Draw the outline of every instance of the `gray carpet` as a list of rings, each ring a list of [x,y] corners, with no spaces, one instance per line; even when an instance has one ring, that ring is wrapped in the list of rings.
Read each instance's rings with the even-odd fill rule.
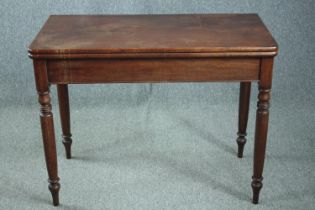
[[[60,209],[200,209],[315,209],[314,146],[315,115],[311,107],[301,105],[298,110],[294,105],[280,103],[276,99],[272,105],[269,138],[264,175],[264,185],[259,206],[251,204],[251,189],[250,185],[252,170],[255,105],[255,97],[252,98],[247,141],[243,159],[236,158],[237,94],[227,93],[227,99],[220,94],[211,94],[202,101],[199,96],[189,98],[183,95],[184,91],[178,93],[176,98],[160,97],[159,94],[167,89],[172,94],[172,87],[189,87],[195,90],[192,85],[140,85],[138,89],[131,85],[121,85],[127,90],[129,86],[131,91],[122,92],[109,100],[98,90],[116,87],[103,85],[92,88],[99,99],[91,100],[92,96],[76,96],[71,98],[72,106],[73,160],[65,159],[64,150],[60,137],[61,132],[57,107],[54,103],[56,135],[58,142],[59,173],[61,180]],[[0,161],[1,174],[0,185],[0,209],[55,209],[51,204],[51,197],[47,187],[47,178],[38,117],[38,106],[34,105],[26,108],[18,106],[4,107],[0,109],[1,144]],[[217,84],[204,86],[212,89],[220,88]],[[53,87],[53,101],[56,101],[55,87]],[[75,86],[71,86],[70,91],[76,92]],[[233,83],[234,88],[239,87]],[[131,98],[125,96],[129,93]]]

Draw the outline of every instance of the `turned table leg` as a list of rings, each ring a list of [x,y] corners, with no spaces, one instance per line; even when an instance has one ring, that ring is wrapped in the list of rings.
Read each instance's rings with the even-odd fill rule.
[[[257,204],[259,200],[259,193],[263,185],[262,182],[263,178],[262,176],[264,164],[266,144],[267,138],[268,127],[269,113],[269,104],[271,88],[272,78],[273,58],[265,58],[261,60],[261,69],[259,85],[259,90],[257,106],[256,119],[255,143],[254,148],[254,167],[252,181],[251,185],[253,190],[253,203]]]
[[[51,192],[53,200],[53,204],[56,206],[59,205],[59,191],[60,187],[58,174],[57,163],[57,158],[55,138],[54,130],[53,115],[51,111],[52,110],[51,103],[51,99],[49,89],[49,85],[47,75],[46,65],[45,61],[39,60],[34,60],[34,66],[36,87],[38,94],[38,100],[40,104],[40,120],[41,124],[42,136],[44,147],[45,157],[46,163],[49,179],[48,178],[49,185],[49,189]]]
[[[58,84],[57,87],[58,96],[59,104],[60,116],[61,122],[63,143],[66,151],[66,155],[67,159],[71,159],[71,146],[72,142],[70,126],[70,113],[69,102],[68,85],[66,84]]]
[[[236,141],[238,145],[238,157],[242,159],[243,155],[244,146],[246,142],[246,137],[247,133],[246,133],[248,118],[249,109],[250,97],[251,86],[251,82],[241,82],[240,85],[239,105],[239,111],[238,130],[238,134],[237,132],[238,137]]]

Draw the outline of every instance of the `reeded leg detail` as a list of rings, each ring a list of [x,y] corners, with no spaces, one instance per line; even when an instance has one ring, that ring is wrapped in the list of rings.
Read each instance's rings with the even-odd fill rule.
[[[49,185],[49,189],[52,193],[53,203],[55,206],[59,205],[59,191],[60,187],[58,174],[57,161],[57,156],[55,138],[53,118],[49,88],[49,86],[45,61],[39,60],[34,60],[34,66],[36,82],[36,86],[38,94],[38,100],[40,104],[40,118],[42,134],[45,156],[46,164],[49,180],[48,179]]]
[[[68,85],[66,84],[58,84],[57,87],[58,96],[59,104],[60,115],[62,130],[63,133],[62,138],[63,139],[62,141],[64,145],[66,153],[66,157],[67,159],[71,159],[71,146],[72,142],[70,126],[70,111],[69,102]]]
[[[244,146],[246,142],[246,137],[247,133],[246,133],[248,118],[249,108],[250,96],[251,86],[251,82],[241,82],[240,85],[239,107],[239,113],[238,130],[238,134],[237,132],[238,137],[236,141],[238,145],[238,157],[241,158],[243,157]]]
[[[273,60],[272,58],[264,58],[261,62],[261,71],[259,85],[259,90],[257,106],[256,119],[255,143],[254,148],[254,167],[251,186],[253,190],[253,198],[252,202],[256,205],[259,201],[259,194],[263,184],[262,185],[263,175],[262,177],[264,164],[268,128],[270,99],[271,85],[272,72]]]

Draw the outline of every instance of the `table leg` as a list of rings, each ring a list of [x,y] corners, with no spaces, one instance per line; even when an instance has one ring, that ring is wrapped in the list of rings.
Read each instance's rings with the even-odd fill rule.
[[[257,204],[259,200],[259,193],[263,185],[262,182],[263,178],[262,176],[264,164],[266,144],[267,138],[268,127],[269,113],[269,104],[271,88],[272,78],[273,58],[262,58],[259,86],[259,90],[257,106],[256,119],[255,143],[254,148],[254,167],[252,181],[251,185],[253,190],[253,203]]]
[[[71,146],[72,142],[70,126],[70,113],[69,102],[68,85],[66,84],[58,84],[57,87],[58,96],[59,106],[60,116],[61,122],[63,143],[66,151],[66,155],[67,159],[71,159]]]
[[[34,66],[36,87],[38,94],[38,100],[40,104],[40,118],[42,134],[45,155],[46,165],[48,173],[49,179],[48,178],[49,185],[49,189],[51,192],[53,200],[53,204],[56,206],[59,205],[59,191],[60,187],[58,174],[57,163],[57,158],[55,138],[54,130],[53,115],[51,111],[52,110],[51,103],[51,99],[49,90],[49,86],[45,61],[39,60],[34,60]]]
[[[241,158],[243,157],[243,153],[245,142],[246,144],[246,137],[247,133],[246,133],[248,118],[249,109],[250,97],[251,86],[251,82],[241,82],[240,85],[239,105],[239,113],[238,130],[238,134],[237,132],[238,137],[236,141],[238,145],[238,157]]]

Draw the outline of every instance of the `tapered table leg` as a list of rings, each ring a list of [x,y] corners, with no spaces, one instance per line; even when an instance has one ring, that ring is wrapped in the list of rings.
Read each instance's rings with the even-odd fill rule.
[[[53,204],[56,206],[59,205],[59,191],[60,187],[58,174],[57,163],[57,158],[54,128],[53,118],[49,88],[49,82],[48,84],[46,65],[45,61],[39,60],[34,60],[34,66],[36,87],[38,94],[38,100],[40,104],[40,118],[42,134],[45,156],[46,163],[49,179],[48,178],[49,185],[49,189],[51,192],[53,200]]]
[[[66,84],[58,84],[57,87],[58,96],[59,104],[60,116],[61,122],[63,143],[65,148],[66,153],[66,157],[67,159],[71,159],[71,146],[72,142],[70,126],[70,111],[69,102],[68,85]]]
[[[238,157],[241,158],[243,157],[243,153],[245,142],[246,144],[246,137],[247,133],[246,133],[248,118],[249,108],[250,96],[251,86],[251,82],[241,82],[240,85],[239,105],[239,111],[238,130],[238,134],[237,132],[238,137],[236,141],[238,145]]]
[[[256,119],[255,143],[254,148],[254,167],[252,181],[251,185],[253,190],[253,203],[257,204],[259,200],[259,194],[261,189],[263,185],[262,182],[263,178],[262,176],[264,164],[266,144],[267,138],[268,127],[269,113],[269,104],[271,88],[272,78],[273,58],[264,58],[261,62],[261,69],[259,85],[259,90],[257,106]]]

